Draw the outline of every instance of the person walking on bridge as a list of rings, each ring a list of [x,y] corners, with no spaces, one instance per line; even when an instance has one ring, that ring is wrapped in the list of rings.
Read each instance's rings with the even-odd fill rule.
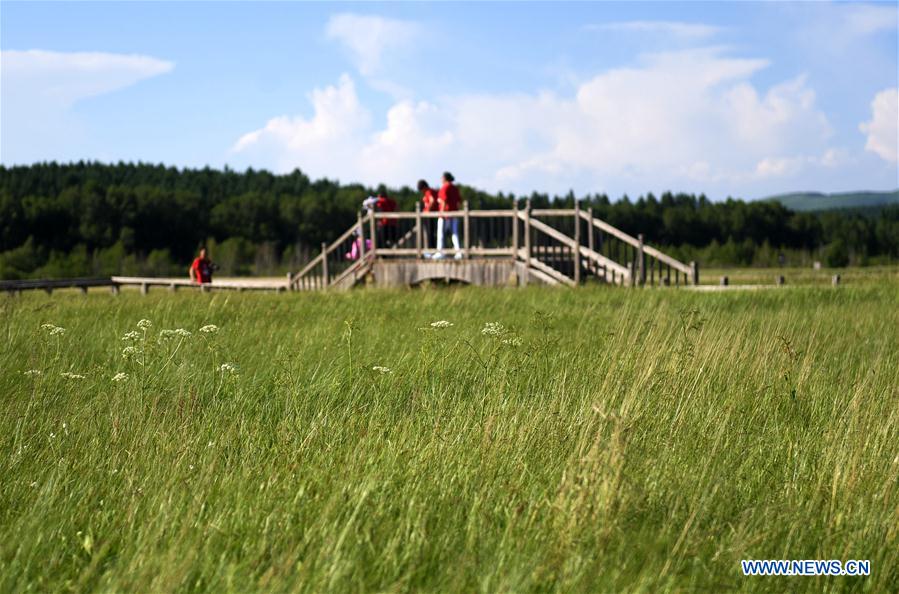
[[[447,232],[451,235],[453,246],[456,252],[455,259],[462,259],[459,237],[459,219],[451,215],[438,219],[437,236],[437,249],[436,260],[444,257],[445,236]],[[453,213],[459,209],[460,197],[458,188],[453,184],[454,176],[449,172],[444,172],[442,179],[443,183],[438,194],[438,201],[439,211],[443,213]]]
[[[430,187],[426,180],[423,179],[418,182],[417,188],[422,194],[422,213],[438,212],[438,195],[436,191]],[[423,229],[424,249],[432,249],[435,245],[435,225],[438,219],[424,218],[422,220]],[[426,252],[425,257],[430,258],[433,254]]]
[[[198,256],[194,260],[189,269],[190,278],[192,282],[200,284],[207,284],[212,282],[212,274],[215,267],[214,263],[209,259],[207,251],[205,247],[201,247]]]

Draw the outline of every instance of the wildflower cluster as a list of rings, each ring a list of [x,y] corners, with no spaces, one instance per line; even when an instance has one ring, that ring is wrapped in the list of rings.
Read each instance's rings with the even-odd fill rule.
[[[203,325],[199,330],[199,332],[205,334],[214,334],[218,332],[219,328],[215,325],[211,324]]]
[[[128,374],[123,372],[120,372],[116,374],[111,378],[112,383],[113,382],[118,383],[124,381],[128,379]]]
[[[22,374],[31,377],[38,376],[42,374],[42,371],[37,369],[32,369],[22,372]]]
[[[49,323],[41,324],[41,328],[49,333],[50,336],[63,335],[66,331],[66,329]]]
[[[67,379],[74,379],[76,380],[85,379],[85,375],[77,374],[69,372],[64,372],[60,374],[62,375],[61,376]]]
[[[506,331],[505,327],[501,323],[497,322],[487,322],[481,331],[482,335],[498,337],[504,335]]]
[[[444,320],[440,320],[431,323],[430,325],[432,328],[441,329],[452,327],[454,323]]]
[[[480,332],[484,335],[491,337],[504,345],[515,347],[521,346],[523,342],[520,336],[508,329],[502,324],[498,322],[487,322]]]
[[[372,371],[382,374],[388,374],[392,373],[392,370],[386,367],[382,366],[372,366]]]
[[[151,327],[152,327],[152,323],[150,320],[146,319],[141,319],[137,324],[138,328],[145,331]]]
[[[135,341],[141,339],[141,334],[136,331],[128,331],[122,338],[123,341]]]
[[[224,363],[220,366],[219,370],[222,374],[226,374],[237,375],[238,371],[237,366],[232,363]]]
[[[165,340],[170,340],[176,337],[183,338],[187,338],[193,335],[191,332],[183,328],[178,328],[176,329],[164,329],[160,331],[159,335],[160,339]]]
[[[130,359],[136,356],[140,353],[139,349],[133,346],[128,346],[123,349],[122,354],[123,358]]]

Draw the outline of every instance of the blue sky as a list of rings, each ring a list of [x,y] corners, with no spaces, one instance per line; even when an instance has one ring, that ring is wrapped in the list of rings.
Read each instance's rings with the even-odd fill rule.
[[[896,189],[899,185],[897,152],[897,34],[899,11],[896,3],[356,3],[1,3],[2,89],[0,112],[0,159],[6,165],[47,160],[139,160],[180,166],[249,167],[286,171],[298,167],[311,176],[369,183],[410,184],[423,177],[436,182],[441,171],[451,169],[460,181],[492,191],[606,192],[613,196],[670,190],[752,198],[795,190]]]

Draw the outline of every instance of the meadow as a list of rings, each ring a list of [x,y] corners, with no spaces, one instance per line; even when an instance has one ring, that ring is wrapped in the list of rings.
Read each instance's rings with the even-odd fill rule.
[[[698,293],[674,289],[430,289],[319,294],[53,294],[0,298],[0,592],[411,592],[890,591],[899,581],[899,285],[894,276],[884,282],[749,292]],[[869,577],[742,577],[740,559],[870,559]]]

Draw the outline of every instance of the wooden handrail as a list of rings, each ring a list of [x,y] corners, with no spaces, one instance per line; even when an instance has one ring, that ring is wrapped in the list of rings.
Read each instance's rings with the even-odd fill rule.
[[[574,249],[575,241],[571,238],[552,227],[538,220],[531,218],[530,221],[530,226],[546,234],[569,247]]]
[[[640,241],[632,236],[622,231],[600,219],[593,217],[581,210],[580,215],[582,219],[589,221],[597,228],[639,249],[640,245]],[[687,274],[691,274],[692,270],[690,266],[679,261],[650,246],[644,244],[643,249],[644,253],[653,257],[672,267],[677,269]]]
[[[575,286],[575,281],[542,262],[534,258],[530,258],[530,267],[535,269],[552,278],[557,282],[565,284],[571,287]],[[524,248],[519,251],[519,256],[522,260],[525,259],[525,251]]]
[[[305,276],[309,271],[315,267],[324,256],[324,253],[320,253],[294,276],[293,279],[294,284],[298,284],[299,279]]]

